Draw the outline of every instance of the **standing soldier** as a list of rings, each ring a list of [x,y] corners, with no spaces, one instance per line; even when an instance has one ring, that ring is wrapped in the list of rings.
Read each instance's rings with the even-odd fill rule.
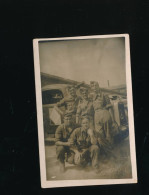
[[[114,118],[112,114],[111,108],[112,106],[108,97],[109,96],[104,95],[99,87],[99,86],[98,82],[92,81],[91,80],[90,84],[92,92],[92,96],[93,104],[95,115],[94,114],[95,131],[97,135],[99,140],[104,139],[102,140],[106,140],[110,143],[112,143],[113,142],[112,137],[112,124],[114,120]]]
[[[61,114],[62,115],[64,115],[64,113],[68,113],[72,115],[73,121],[75,124],[76,120],[75,122],[77,108],[79,101],[80,98],[77,96],[75,87],[73,85],[69,85],[67,88],[68,94],[67,96],[63,98],[60,102],[59,101],[55,107],[57,111],[58,110]],[[65,112],[63,112],[58,108],[62,106],[65,106]]]
[[[90,123],[90,127],[93,131],[94,127],[94,110],[92,102],[88,97],[88,89],[84,87],[80,87],[80,91],[81,97],[83,99],[80,99],[77,110],[76,115],[76,123],[80,124],[81,122],[81,118],[84,117],[88,117],[90,120],[89,119]]]

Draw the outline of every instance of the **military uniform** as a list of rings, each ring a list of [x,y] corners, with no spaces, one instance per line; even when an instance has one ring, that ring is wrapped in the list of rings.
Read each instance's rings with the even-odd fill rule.
[[[71,135],[73,131],[77,126],[73,124],[73,126],[72,124],[70,128],[69,126],[69,128],[64,125],[66,124],[63,124],[59,126],[56,131],[55,136],[56,142],[60,141],[63,142],[67,142],[70,137],[70,135]],[[65,159],[65,153],[67,153],[67,155],[68,159],[67,159],[70,163],[74,163],[73,162],[72,152],[68,146],[56,146],[56,150],[57,158],[61,163],[64,163]]]
[[[94,117],[95,131],[96,132],[98,137],[102,137],[111,142],[112,138],[112,120],[109,110],[108,112],[108,108],[110,108],[112,106],[108,97],[101,93],[98,93],[93,95],[93,105],[95,113]]]
[[[93,121],[94,115],[94,110],[93,106],[92,101],[91,102],[88,98],[88,100],[82,99],[83,100],[79,100],[81,101],[79,102],[76,114],[76,116],[79,120],[79,125],[81,122],[81,118],[84,117],[88,117],[90,120],[90,127],[93,131],[94,127],[94,119]]]
[[[74,143],[74,147],[72,147],[72,150],[74,150],[75,154],[74,160],[75,164],[80,165],[86,165],[91,159],[92,166],[95,168],[99,167],[98,166],[99,148],[96,144],[97,144],[97,141],[93,134],[93,131],[90,129],[86,130],[88,131],[83,130],[80,126],[80,128],[75,129],[71,135],[69,141]]]
[[[76,118],[76,114],[77,108],[80,98],[81,97],[75,96],[77,97],[68,96],[66,97],[64,97],[61,101],[57,103],[57,107],[65,106],[65,113],[70,113],[72,115],[73,121],[73,122],[77,121],[75,120]],[[71,104],[71,109],[70,107]]]

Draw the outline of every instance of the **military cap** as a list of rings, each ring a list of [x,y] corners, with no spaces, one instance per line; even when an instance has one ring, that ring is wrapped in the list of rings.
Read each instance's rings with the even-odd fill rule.
[[[83,121],[84,119],[88,119],[86,120],[90,121],[90,117],[88,115],[85,115],[81,116],[81,121]]]
[[[90,81],[91,86],[93,84],[98,84],[99,85],[97,81]]]
[[[99,83],[96,81],[90,81],[90,86],[95,85],[96,84],[99,88]]]

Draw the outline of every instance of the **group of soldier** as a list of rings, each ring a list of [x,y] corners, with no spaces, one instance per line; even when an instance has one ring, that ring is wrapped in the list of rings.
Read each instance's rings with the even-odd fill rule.
[[[90,89],[84,86],[80,86],[79,89],[80,95],[77,95],[75,86],[70,85],[67,89],[68,95],[58,102],[55,108],[64,116],[64,123],[60,125],[57,129],[55,134],[56,144],[56,150],[57,158],[60,164],[60,171],[63,172],[65,171],[65,161],[78,165],[83,166],[91,165],[97,173],[99,169],[99,157],[101,153],[101,149],[105,151],[105,152],[109,151],[112,147],[113,143],[112,128],[114,121],[112,106],[108,97],[102,91],[99,86],[98,82],[92,81],[90,84]],[[65,106],[65,113],[61,112],[61,106]]]

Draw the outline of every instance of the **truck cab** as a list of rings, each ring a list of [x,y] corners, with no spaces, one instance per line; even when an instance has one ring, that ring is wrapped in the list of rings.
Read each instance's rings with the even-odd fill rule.
[[[63,120],[60,114],[56,113],[54,113],[54,106],[67,95],[66,89],[67,85],[65,84],[51,84],[53,85],[48,85],[43,87],[42,90],[42,97],[43,113],[44,129],[44,133],[45,137],[54,137],[56,128],[61,124]],[[64,110],[65,108],[63,107],[60,109]]]

